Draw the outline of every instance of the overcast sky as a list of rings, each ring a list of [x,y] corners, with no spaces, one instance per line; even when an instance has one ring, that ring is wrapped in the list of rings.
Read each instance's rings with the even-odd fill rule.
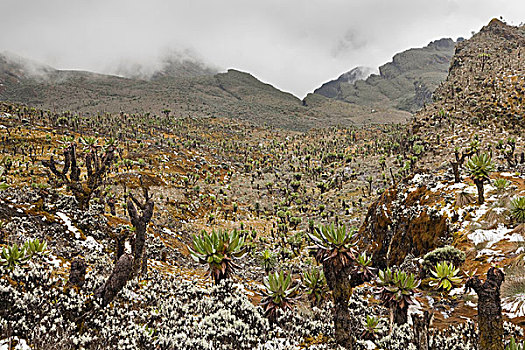
[[[261,80],[302,97],[325,82],[358,65],[376,67],[390,60],[393,54],[412,47],[424,46],[430,41],[444,37],[470,37],[472,31],[477,31],[492,18],[502,16],[508,23],[517,25],[525,20],[525,0],[232,0],[81,0],[0,0],[0,51],[7,51],[63,69],[79,69],[110,73],[122,62],[140,64],[152,69],[158,66],[159,58],[170,52],[187,53],[221,69],[234,68],[249,72]]]

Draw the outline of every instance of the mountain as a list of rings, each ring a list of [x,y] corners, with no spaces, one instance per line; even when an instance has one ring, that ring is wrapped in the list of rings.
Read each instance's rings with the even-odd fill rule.
[[[41,108],[59,111],[64,110],[74,110],[93,113],[104,112],[117,113],[121,111],[132,113],[152,112],[158,113],[169,108],[176,116],[223,116],[246,121],[259,125],[270,125],[295,130],[303,130],[330,125],[351,125],[367,123],[398,123],[406,121],[411,115],[379,107],[372,116],[370,108],[331,100],[320,95],[305,101],[260,81],[250,74],[231,69],[226,72],[214,74],[213,70],[198,63],[190,63],[186,61],[169,61],[148,79],[143,75],[124,77],[77,71],[58,70],[41,65],[31,64],[22,59],[14,60],[3,54],[0,76],[0,100],[23,103]]]
[[[60,70],[7,54],[0,55],[0,100],[23,103],[44,109],[59,111],[74,110],[93,113],[125,111],[131,113],[158,112],[168,109],[178,116],[223,116],[250,122],[259,125],[267,125],[302,131],[310,128],[334,125],[360,125],[370,123],[404,123],[412,117],[412,113],[429,101],[434,90],[446,77],[455,42],[450,39],[440,39],[423,48],[407,50],[394,56],[393,61],[379,67],[379,75],[372,73],[372,68],[358,67],[325,84],[303,100],[260,81],[251,74],[232,69],[222,73],[198,60],[176,55],[166,57],[156,71],[149,71],[144,66],[123,64],[115,68],[117,76],[70,70]]]
[[[454,53],[455,43],[452,39],[439,39],[422,48],[415,48],[396,54],[391,62],[387,63],[379,68],[379,75],[375,74],[370,75],[368,70],[358,67],[342,75],[338,79],[325,83],[313,93],[353,104],[375,108],[381,106],[387,106],[394,109],[410,112],[415,112],[431,100],[432,93],[447,76],[450,60]]]
[[[340,91],[342,85],[353,85],[356,81],[360,80],[364,80],[370,76],[373,72],[373,69],[368,67],[356,67],[350,71],[342,74],[336,79],[323,84],[320,88],[316,89],[315,92],[326,97],[331,98],[336,98]]]
[[[508,25],[497,19],[493,19],[489,24],[485,26],[469,40],[458,44],[456,49],[456,53],[451,63],[450,72],[446,80],[435,92],[435,98],[437,102],[434,108],[441,108],[452,114],[461,113],[462,116],[468,116],[476,123],[486,121],[516,125],[523,124],[525,111],[523,101],[525,97],[525,72],[523,47],[525,46],[525,28]]]
[[[447,242],[454,242],[467,252],[475,251],[475,245],[493,240],[490,245],[502,247],[510,240],[508,233],[519,233],[521,241],[524,226],[512,221],[508,214],[510,199],[525,195],[525,183],[522,178],[525,171],[525,103],[525,57],[522,49],[525,45],[525,29],[508,25],[497,19],[493,19],[470,39],[457,43],[447,79],[434,91],[434,102],[417,112],[405,131],[412,141],[407,142],[402,153],[414,158],[415,173],[398,181],[390,188],[371,206],[360,231],[360,235],[366,243],[380,242],[373,249],[374,259],[380,264],[402,264],[407,255],[420,256]],[[490,157],[489,178],[482,186],[486,195],[482,207],[468,199],[469,194],[480,196],[473,177],[468,171],[468,158],[475,166],[474,155],[483,153]],[[516,246],[512,246],[497,257],[501,266],[506,266],[504,259],[513,259],[518,251]],[[491,251],[474,253],[471,263],[489,258]],[[509,181],[502,190],[497,188],[496,181],[505,181]],[[464,214],[473,208],[477,209],[476,216]],[[489,266],[474,266],[485,272]],[[499,217],[493,213],[505,213]]]

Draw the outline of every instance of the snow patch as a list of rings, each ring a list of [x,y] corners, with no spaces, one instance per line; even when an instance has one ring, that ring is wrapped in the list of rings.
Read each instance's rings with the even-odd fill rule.
[[[76,239],[80,239],[81,238],[80,231],[73,225],[71,221],[67,215],[61,212],[57,212],[56,215],[57,216],[62,220],[67,227],[69,231],[73,234]]]
[[[462,183],[456,183],[448,187],[450,189],[462,189],[468,186],[466,185],[468,184]]]
[[[487,242],[487,248],[489,248],[494,244],[500,241],[507,239],[512,242],[520,242],[525,240],[521,235],[516,233],[509,235],[509,233],[513,230],[500,223],[496,229],[491,229],[487,230],[479,229],[468,235],[468,237],[474,244],[478,244],[483,242]]]

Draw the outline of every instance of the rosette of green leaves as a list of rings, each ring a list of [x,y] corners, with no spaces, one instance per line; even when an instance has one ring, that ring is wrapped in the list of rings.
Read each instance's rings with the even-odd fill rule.
[[[317,268],[313,268],[310,270],[305,271],[302,275],[302,279],[303,283],[306,288],[306,293],[309,297],[311,301],[314,305],[319,305],[326,297],[328,290],[327,283],[323,271]]]
[[[263,284],[265,288],[263,292],[264,297],[261,301],[261,305],[263,306],[265,314],[270,320],[275,321],[276,317],[276,313],[278,309],[284,310],[291,309],[297,297],[299,285],[298,283],[293,283],[290,272],[286,274],[282,271],[279,272],[271,273],[263,279]]]
[[[394,306],[403,309],[414,303],[414,297],[417,289],[422,281],[416,279],[414,274],[401,271],[392,272],[390,268],[385,271],[380,270],[378,275],[379,279],[378,285],[379,289],[378,293],[381,300],[388,308]]]
[[[520,223],[525,223],[525,196],[524,196],[513,199],[511,202],[511,216],[515,219]]]
[[[47,252],[47,242],[45,241],[40,242],[38,238],[33,240],[28,241],[24,244],[24,248],[26,252],[26,255],[30,258],[34,255],[45,255]]]
[[[216,285],[222,280],[233,276],[234,270],[238,267],[233,260],[238,259],[245,255],[244,242],[244,237],[240,236],[237,230],[230,231],[218,229],[217,231],[213,230],[211,234],[203,230],[200,236],[193,236],[193,247],[189,247],[191,257],[197,262],[208,265],[208,273],[212,278]]]
[[[27,262],[31,258],[26,253],[25,247],[20,247],[16,244],[11,245],[13,246],[4,247],[0,255],[0,264],[7,267],[11,270],[13,270],[15,266],[23,264]]]
[[[317,249],[316,260],[324,265],[326,264],[342,268],[353,264],[356,259],[356,248],[357,242],[355,238],[356,232],[354,227],[347,229],[346,225],[337,226],[336,228],[332,223],[331,225],[324,225],[316,228],[313,233],[307,233],[310,240],[314,243]]]
[[[448,292],[455,286],[460,284],[463,280],[458,276],[459,268],[455,268],[451,262],[450,264],[445,261],[436,265],[434,270],[430,272],[432,275],[429,285],[434,288],[438,290]]]

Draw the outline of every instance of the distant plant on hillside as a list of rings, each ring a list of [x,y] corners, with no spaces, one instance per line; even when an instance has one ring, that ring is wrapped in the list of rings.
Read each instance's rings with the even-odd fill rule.
[[[277,259],[275,253],[274,253],[268,249],[264,249],[266,250],[261,251],[258,256],[258,259],[261,265],[264,269],[266,273],[269,273],[275,266],[277,262]]]
[[[498,178],[493,181],[493,185],[499,193],[503,191],[509,187],[510,183],[511,182],[506,179],[502,178]]]
[[[475,155],[467,162],[467,166],[469,173],[475,184],[477,188],[478,192],[478,204],[484,204],[484,189],[483,184],[490,179],[490,174],[493,170],[494,167],[491,158],[488,154],[484,153],[480,155]]]
[[[244,238],[240,236],[237,230],[229,231],[220,229],[216,231],[214,229],[211,234],[204,231],[198,236],[193,236],[193,246],[188,248],[192,257],[195,261],[208,265],[208,273],[217,285],[221,280],[232,277],[235,269],[238,267],[233,260],[240,258],[245,255],[244,244]]]

